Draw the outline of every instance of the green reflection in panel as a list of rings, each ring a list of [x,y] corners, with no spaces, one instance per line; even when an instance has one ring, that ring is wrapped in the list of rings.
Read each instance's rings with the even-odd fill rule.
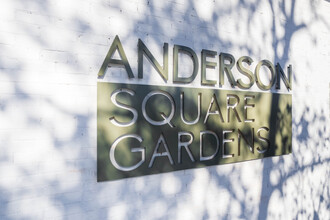
[[[288,94],[278,94],[238,91],[181,87],[173,87],[109,83],[97,82],[97,181],[105,181],[174,171],[258,159],[266,157],[282,155],[291,153],[292,127],[292,96]]]

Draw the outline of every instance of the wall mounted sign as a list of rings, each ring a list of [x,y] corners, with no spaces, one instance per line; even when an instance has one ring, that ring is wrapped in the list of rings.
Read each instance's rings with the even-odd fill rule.
[[[292,125],[292,98],[291,94],[256,92],[247,91],[255,82],[261,90],[269,90],[274,86],[279,89],[281,78],[287,88],[291,90],[291,65],[288,69],[288,79],[279,64],[274,67],[272,63],[266,60],[260,61],[253,72],[242,66],[243,62],[250,64],[254,61],[249,57],[241,57],[236,63],[233,55],[220,53],[219,58],[219,70],[220,84],[227,77],[233,88],[237,87],[241,90],[226,90],[220,89],[182,87],[178,85],[193,82],[199,67],[197,57],[193,50],[185,46],[174,45],[173,52],[173,82],[179,86],[158,86],[101,82],[97,82],[97,181],[105,181],[174,171],[250,160],[286,154],[291,153]],[[103,76],[107,68],[115,65],[125,69],[129,78],[135,78],[117,35],[99,72],[99,77]],[[143,42],[139,39],[138,48],[139,58],[138,78],[143,78],[143,56],[146,56],[166,83],[168,79],[168,45],[164,43],[163,68],[156,60]],[[191,76],[186,78],[180,78],[177,73],[178,62],[177,54],[181,52],[188,53],[193,60],[194,67]],[[201,85],[215,85],[216,82],[206,79],[205,69],[214,67],[218,63],[207,61],[206,57],[215,57],[217,52],[203,50],[201,56]],[[259,81],[259,69],[263,65],[269,68],[271,76],[268,86]],[[241,79],[234,79],[231,71],[235,64],[240,73],[251,82],[246,84]],[[120,54],[120,59],[111,58],[116,51]]]

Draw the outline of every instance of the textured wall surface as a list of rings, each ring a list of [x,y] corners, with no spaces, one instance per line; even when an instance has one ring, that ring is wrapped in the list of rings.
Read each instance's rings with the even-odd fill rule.
[[[330,219],[330,134],[330,2],[325,0],[306,1],[284,0],[268,1],[254,0],[228,1],[166,0],[162,1],[134,0],[88,0],[84,1],[4,0],[0,8],[0,219],[266,219]],[[122,69],[110,68],[103,79],[98,79],[97,74],[116,34],[120,37],[134,74],[137,75],[137,39],[142,39],[158,60],[161,60],[163,42],[170,43],[170,58],[173,44],[184,45],[194,49],[200,58],[200,50],[206,49],[233,54],[237,58],[246,54],[254,59],[254,66],[259,60],[268,59],[274,63],[279,62],[283,67],[293,64],[293,100],[292,125],[293,153],[289,155],[233,164],[100,183],[96,183],[96,81],[116,81],[125,82],[126,76]],[[150,66],[144,79],[140,83],[163,84]]]

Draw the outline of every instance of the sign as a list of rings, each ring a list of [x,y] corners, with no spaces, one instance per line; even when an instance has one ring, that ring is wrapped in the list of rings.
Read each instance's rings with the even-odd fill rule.
[[[97,86],[98,90],[97,105],[97,148],[98,181],[112,180],[200,167],[230,163],[286,154],[291,153],[291,108],[292,102],[291,95],[264,93],[203,89],[141,85],[106,83],[99,82]]]
[[[292,127],[292,98],[291,94],[286,94],[217,89],[218,88],[192,88],[180,86],[162,86],[101,82],[97,82],[97,181],[105,181],[196,168],[237,162],[287,154],[291,153]],[[280,67],[271,69],[271,63],[264,60],[258,64],[254,74],[250,71],[244,70],[246,76],[251,79],[250,84],[259,83],[262,90],[269,90],[281,77],[287,88],[291,88],[291,72],[288,80]],[[125,69],[129,78],[135,78],[133,74],[119,39],[115,39],[101,68],[99,76],[103,75],[107,67],[115,63]],[[260,65],[267,65],[273,75],[268,86],[258,82]],[[167,71],[157,71],[166,82],[168,67],[164,68],[168,58],[164,58],[163,68],[158,64],[153,66],[157,69]],[[139,41],[139,49],[145,51],[151,62],[156,63],[155,59],[143,43]],[[115,60],[111,58],[116,49],[119,53],[122,60]],[[182,83],[193,80],[191,76],[187,78],[175,78]],[[139,77],[143,77],[143,66],[139,65]],[[232,79],[240,89],[242,81]],[[193,76],[198,65],[198,61],[194,61]],[[228,78],[233,77],[230,72],[223,69]],[[193,49],[184,49],[193,54]],[[214,83],[203,79],[207,84]],[[244,84],[245,88],[252,86]],[[209,65],[204,63],[204,68]],[[238,61],[236,66],[240,68]],[[220,54],[220,65],[222,59]],[[166,52],[163,57],[167,57]],[[174,61],[174,65],[179,65]]]

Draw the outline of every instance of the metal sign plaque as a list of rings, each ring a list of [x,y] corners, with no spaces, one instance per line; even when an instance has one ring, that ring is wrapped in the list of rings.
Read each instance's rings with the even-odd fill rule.
[[[141,85],[97,82],[97,181],[105,181],[147,175],[208,166],[238,162],[291,153],[292,129],[292,95],[271,93],[180,87]]]

